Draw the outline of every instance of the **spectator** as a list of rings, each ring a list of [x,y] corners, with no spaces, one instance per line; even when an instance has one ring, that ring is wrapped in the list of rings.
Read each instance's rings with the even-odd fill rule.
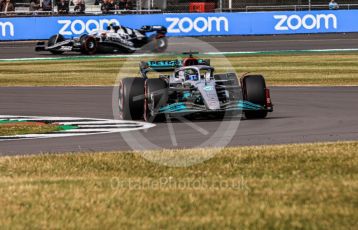
[[[42,10],[45,11],[52,11],[52,0],[43,0],[42,3]]]
[[[329,4],[329,9],[331,10],[335,10],[339,9],[339,7],[338,3],[335,2],[335,0],[331,0]]]
[[[59,14],[68,14],[69,10],[69,2],[64,0],[59,0],[61,1],[57,3],[57,9]]]
[[[101,6],[101,10],[103,14],[108,14],[112,12],[109,12],[115,9],[114,7],[114,4],[111,3],[110,0],[103,0],[103,2]]]
[[[111,10],[115,10],[116,8],[116,4],[115,0],[108,0],[108,1],[110,5]]]
[[[74,6],[75,4],[74,11],[77,13],[83,13],[81,14],[85,13],[85,1],[83,0],[73,0]]]
[[[3,0],[2,2],[1,0],[0,7],[0,12],[4,12],[6,14],[9,12],[14,12],[15,10],[14,4],[9,0]]]
[[[40,0],[31,0],[30,3],[30,5],[29,10],[32,11],[38,11],[40,8]]]
[[[126,9],[126,5],[127,1],[125,0],[119,0],[118,4],[116,6],[117,9],[122,10]]]
[[[131,1],[127,0],[119,0],[119,1],[116,8],[120,10],[128,10],[132,9],[132,5]]]

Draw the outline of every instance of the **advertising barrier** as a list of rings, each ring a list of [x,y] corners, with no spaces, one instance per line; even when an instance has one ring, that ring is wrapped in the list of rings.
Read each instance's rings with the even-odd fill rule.
[[[77,37],[84,33],[88,33],[96,29],[105,29],[107,25],[111,22],[136,29],[144,25],[162,25],[168,27],[168,36],[207,36],[230,35],[255,35],[278,34],[321,33],[354,32],[358,32],[358,23],[355,22],[358,17],[358,10],[342,10],[330,11],[307,11],[295,12],[291,11],[271,12],[227,13],[160,14],[144,15],[111,15],[89,16],[63,16],[41,17],[18,17],[0,18],[0,40],[20,40],[47,39],[52,35],[59,33],[68,38],[73,37]]]

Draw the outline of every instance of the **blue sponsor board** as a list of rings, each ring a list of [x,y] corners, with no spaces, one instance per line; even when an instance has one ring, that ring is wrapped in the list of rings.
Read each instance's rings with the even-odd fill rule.
[[[133,28],[139,28],[144,25],[162,25],[168,27],[168,36],[204,36],[227,35],[254,35],[277,34],[318,33],[353,32],[358,32],[358,23],[354,23],[358,17],[358,10],[344,10],[330,11],[326,11],[274,12],[232,13],[216,13],[170,14],[136,15],[112,15],[90,16],[27,17],[0,18],[0,40],[17,40],[40,39],[46,39],[55,34],[60,33],[68,38],[73,37],[77,37],[84,33],[88,33],[96,29],[105,29],[108,23],[112,22]]]

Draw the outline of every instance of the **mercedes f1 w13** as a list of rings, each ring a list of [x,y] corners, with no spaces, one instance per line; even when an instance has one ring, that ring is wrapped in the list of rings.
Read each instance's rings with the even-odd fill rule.
[[[214,74],[214,69],[210,64],[210,60],[200,59],[195,59],[191,52],[189,57],[182,60],[154,61],[140,62],[140,70],[142,77],[132,77],[122,79],[119,84],[119,109],[121,118],[125,120],[135,120],[143,119],[149,122],[156,120],[162,120],[167,116],[198,114],[219,114],[232,113],[237,114],[242,111],[245,115],[247,119],[258,119],[265,118],[268,112],[273,112],[273,107],[270,96],[270,92],[266,85],[264,77],[260,75],[244,75],[239,80],[235,73]],[[172,75],[160,75],[159,78],[148,78],[146,74],[152,71],[160,72],[169,71],[173,71]]]
[[[144,26],[140,29],[137,30],[122,26],[118,26],[111,24],[107,28],[107,30],[97,30],[88,34],[84,34],[77,38],[71,39],[65,39],[63,35],[59,34],[50,37],[46,46],[45,42],[38,42],[34,51],[48,51],[54,54],[61,54],[68,51],[79,52],[84,54],[107,53],[132,53],[147,46],[149,50],[153,52],[163,52],[167,49],[168,41],[166,37],[167,29],[162,26]]]

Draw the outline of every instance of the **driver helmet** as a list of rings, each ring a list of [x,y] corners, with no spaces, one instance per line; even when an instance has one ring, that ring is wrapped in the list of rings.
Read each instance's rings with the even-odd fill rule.
[[[108,25],[107,30],[108,30],[112,32],[117,32],[118,28],[119,30],[119,25],[118,25],[114,22],[112,22]]]
[[[187,78],[187,80],[196,81],[198,80],[198,75],[192,74],[193,75],[189,75]]]

